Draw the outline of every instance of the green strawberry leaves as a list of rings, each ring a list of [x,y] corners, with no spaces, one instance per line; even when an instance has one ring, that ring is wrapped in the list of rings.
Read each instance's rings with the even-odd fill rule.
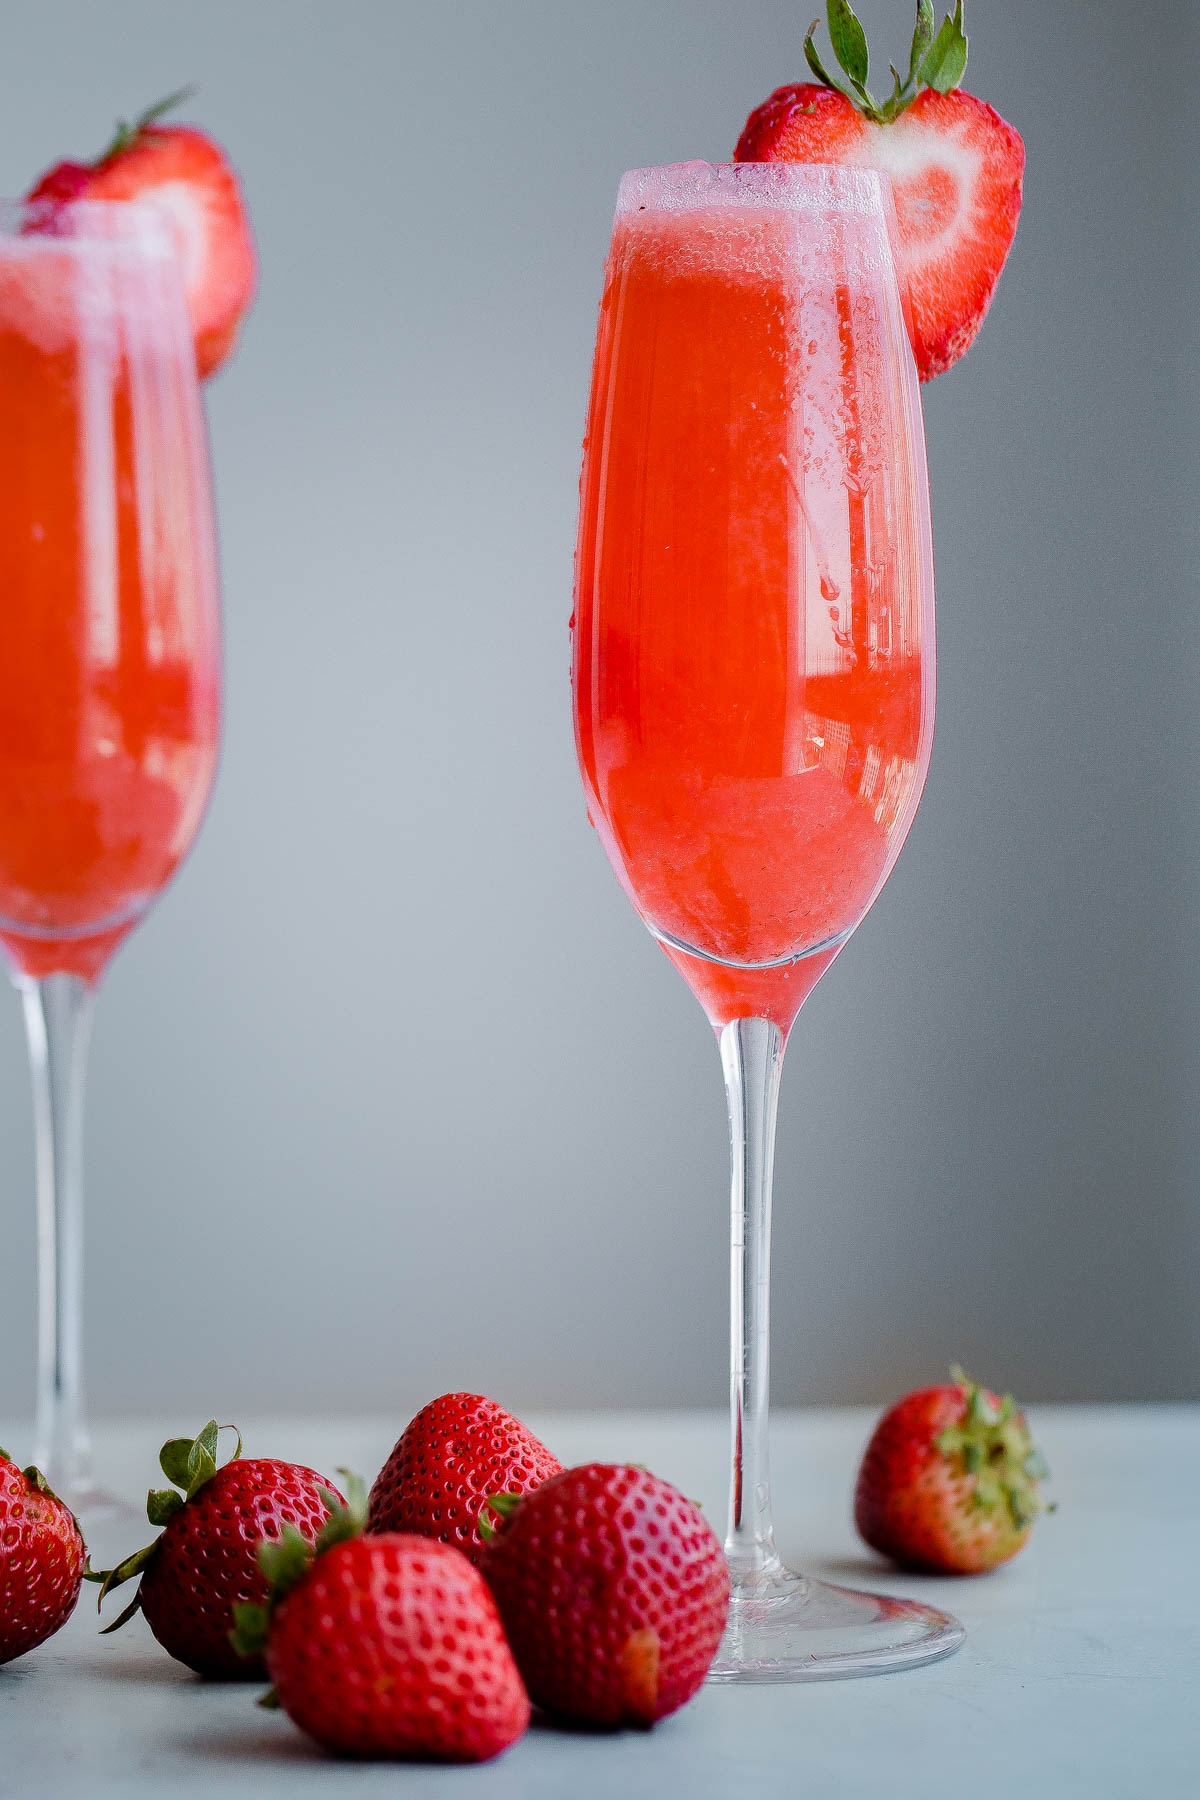
[[[946,94],[958,86],[965,72],[968,46],[963,27],[963,0],[957,0],[954,14],[946,17],[921,65],[919,79],[922,84],[935,88],[939,93]]]
[[[266,1646],[273,1609],[307,1574],[319,1556],[337,1544],[361,1536],[367,1517],[367,1489],[361,1477],[345,1469],[338,1469],[346,1484],[346,1502],[328,1488],[318,1490],[329,1511],[315,1541],[309,1541],[292,1524],[285,1525],[279,1537],[261,1540],[256,1554],[259,1567],[270,1589],[266,1603],[238,1602],[233,1607],[235,1624],[229,1635],[232,1646],[242,1656],[260,1655]],[[259,1704],[274,1704],[268,1695]]]
[[[812,38],[819,22],[814,20],[804,44],[805,57],[809,67],[819,83],[840,93],[853,104],[860,105],[860,99],[845,84],[829,74],[822,63]],[[866,116],[873,116],[873,110]]]
[[[960,84],[966,69],[968,45],[963,18],[963,0],[958,0],[935,34],[932,0],[919,0],[906,78],[892,64],[893,89],[886,101],[877,104],[868,88],[869,56],[865,33],[848,0],[827,0],[826,13],[830,41],[841,75],[829,74],[813,41],[820,20],[814,20],[804,41],[805,59],[819,83],[844,95],[866,118],[877,124],[887,124],[905,110],[924,86],[946,95]]]
[[[916,82],[918,74],[934,38],[934,13],[932,0],[918,0],[916,22],[912,41],[908,74],[903,86],[910,87]]]
[[[314,1557],[342,1542],[361,1536],[366,1524],[368,1504],[367,1490],[363,1479],[352,1471],[339,1467],[337,1472],[345,1480],[347,1497],[345,1503],[329,1489],[320,1489],[321,1495],[329,1509],[329,1513],[317,1536],[311,1551]]]
[[[965,1407],[961,1421],[944,1429],[934,1441],[943,1455],[960,1463],[964,1473],[973,1478],[972,1506],[990,1511],[1005,1507],[1015,1530],[1022,1531],[1032,1524],[1040,1512],[1053,1510],[1041,1497],[1037,1485],[1049,1474],[1044,1461],[1033,1444],[1024,1418],[1010,1394],[994,1405],[986,1391],[957,1365],[951,1368],[952,1379],[964,1391]]]
[[[499,1492],[488,1497],[479,1517],[479,1532],[485,1543],[491,1541],[497,1534],[498,1526],[494,1525],[486,1515],[491,1511],[502,1524],[512,1517],[523,1497],[517,1492]]]
[[[841,66],[854,86],[865,90],[869,69],[869,55],[864,31],[847,0],[828,0],[827,9],[828,27],[833,48]]]
[[[261,1654],[266,1644],[271,1610],[268,1605],[254,1602],[236,1602],[233,1607],[235,1624],[229,1635],[230,1642],[239,1655],[250,1657]]]
[[[35,1490],[62,1505],[63,1503],[42,1472],[36,1465],[30,1464],[19,1470],[25,1479]],[[0,1461],[9,1462],[13,1461],[6,1450],[0,1447]]]
[[[210,1419],[194,1439],[174,1438],[163,1445],[159,1460],[163,1472],[175,1486],[148,1492],[147,1515],[150,1524],[163,1528],[217,1472],[217,1451],[219,1434],[222,1429],[234,1430],[237,1441],[230,1461],[240,1458],[243,1440],[235,1427],[222,1427]],[[101,1584],[96,1604],[99,1611],[108,1594],[142,1573],[157,1551],[159,1542],[158,1538],[108,1570],[94,1570],[89,1566],[84,1569],[84,1579]],[[140,1585],[131,1602],[119,1616],[103,1629],[102,1635],[118,1630],[138,1611],[141,1603]]]
[[[218,1426],[215,1420],[209,1420],[195,1439],[178,1438],[167,1441],[160,1453],[160,1467],[169,1480],[182,1490],[186,1500],[193,1498],[199,1488],[217,1473],[217,1448],[219,1431],[227,1428]],[[241,1456],[242,1438],[237,1432],[237,1445],[229,1461]],[[164,1522],[151,1518],[152,1523]]]
[[[147,1502],[147,1515],[150,1523],[160,1527],[165,1526],[171,1517],[186,1504],[184,1498],[173,1488],[149,1491]]]

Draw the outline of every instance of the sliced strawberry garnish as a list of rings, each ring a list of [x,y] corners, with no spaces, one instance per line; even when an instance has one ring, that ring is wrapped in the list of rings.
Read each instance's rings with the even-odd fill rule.
[[[921,380],[933,379],[966,352],[982,324],[1015,233],[1021,205],[1024,148],[1020,135],[983,101],[956,88],[966,66],[967,42],[962,27],[962,0],[934,36],[931,0],[920,0],[907,80],[893,68],[894,91],[887,101],[877,105],[867,88],[867,52],[862,30],[846,0],[828,0],[830,36],[845,79],[830,77],[815,50],[812,28],[804,46],[817,81],[781,87],[749,117],[735,151],[736,161],[839,162],[875,168],[890,176],[898,220],[900,272],[909,289],[913,347]]]
[[[133,200],[154,204],[171,218],[179,242],[200,377],[211,375],[233,348],[241,321],[253,298],[257,273],[255,250],[238,179],[220,146],[207,134],[193,127],[157,124],[163,113],[185,96],[178,94],[148,110],[132,125],[121,124],[112,143],[95,163],[62,162],[47,170],[30,191],[28,200],[52,205],[81,200]]]

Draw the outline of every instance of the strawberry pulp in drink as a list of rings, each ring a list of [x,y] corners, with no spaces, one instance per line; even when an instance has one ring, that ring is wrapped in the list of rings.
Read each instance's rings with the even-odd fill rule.
[[[784,1028],[876,895],[902,844],[918,800],[931,744],[933,663],[927,509],[916,381],[896,290],[853,211],[823,202],[816,170],[808,210],[748,205],[638,206],[623,188],[603,297],[582,481],[573,651],[577,743],[591,817],[633,902],[719,1026],[734,1017],[769,1016]],[[808,270],[803,249],[816,228],[839,238],[836,280]]]
[[[217,751],[219,655],[205,441],[196,393],[192,345],[179,294],[158,267],[119,242],[93,242],[79,226],[74,235],[0,234],[0,804],[0,941],[17,971],[34,977],[60,971],[92,978],[173,871],[191,843],[209,791]]]

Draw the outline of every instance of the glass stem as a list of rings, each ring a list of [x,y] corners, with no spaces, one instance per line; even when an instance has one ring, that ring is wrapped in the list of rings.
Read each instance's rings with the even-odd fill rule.
[[[724,1026],[719,1037],[729,1116],[731,1152],[731,1412],[732,1456],[729,1520],[725,1546],[734,1589],[752,1587],[781,1568],[773,1537],[768,1445],[771,1198],[778,1097],[785,1041],[782,1031],[768,1019],[738,1019]]]
[[[90,1485],[90,1448],[86,1426],[82,1369],[83,1258],[82,1159],[83,1094],[87,1047],[94,1004],[94,988],[78,976],[57,973],[39,980],[20,979],[31,1064],[34,1109],[37,1210],[39,1328],[35,1460],[55,1489],[68,1499]]]

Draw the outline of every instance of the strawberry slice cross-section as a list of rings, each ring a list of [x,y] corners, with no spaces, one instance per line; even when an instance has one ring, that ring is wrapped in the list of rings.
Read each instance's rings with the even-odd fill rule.
[[[257,278],[255,248],[238,178],[221,147],[208,134],[193,126],[160,124],[162,114],[187,96],[185,90],[148,109],[132,124],[119,124],[111,145],[91,164],[63,160],[45,172],[29,191],[28,201],[45,205],[52,219],[53,208],[77,201],[137,201],[152,204],[170,218],[180,251],[199,374],[203,379],[215,372],[233,350],[241,323],[253,299]]]
[[[967,65],[962,0],[934,34],[931,0],[920,0],[907,78],[893,67],[893,94],[877,104],[866,85],[868,68],[865,38],[846,0],[828,0],[829,27],[840,75],[829,75],[816,50],[811,29],[804,49],[816,81],[783,85],[750,115],[735,150],[735,161],[792,161],[852,164],[876,169],[889,176],[897,213],[899,272],[908,289],[913,347],[921,380],[930,380],[956,362],[971,345],[984,319],[1014,237],[1021,208],[1025,154],[1021,137],[989,104],[957,87]]]

